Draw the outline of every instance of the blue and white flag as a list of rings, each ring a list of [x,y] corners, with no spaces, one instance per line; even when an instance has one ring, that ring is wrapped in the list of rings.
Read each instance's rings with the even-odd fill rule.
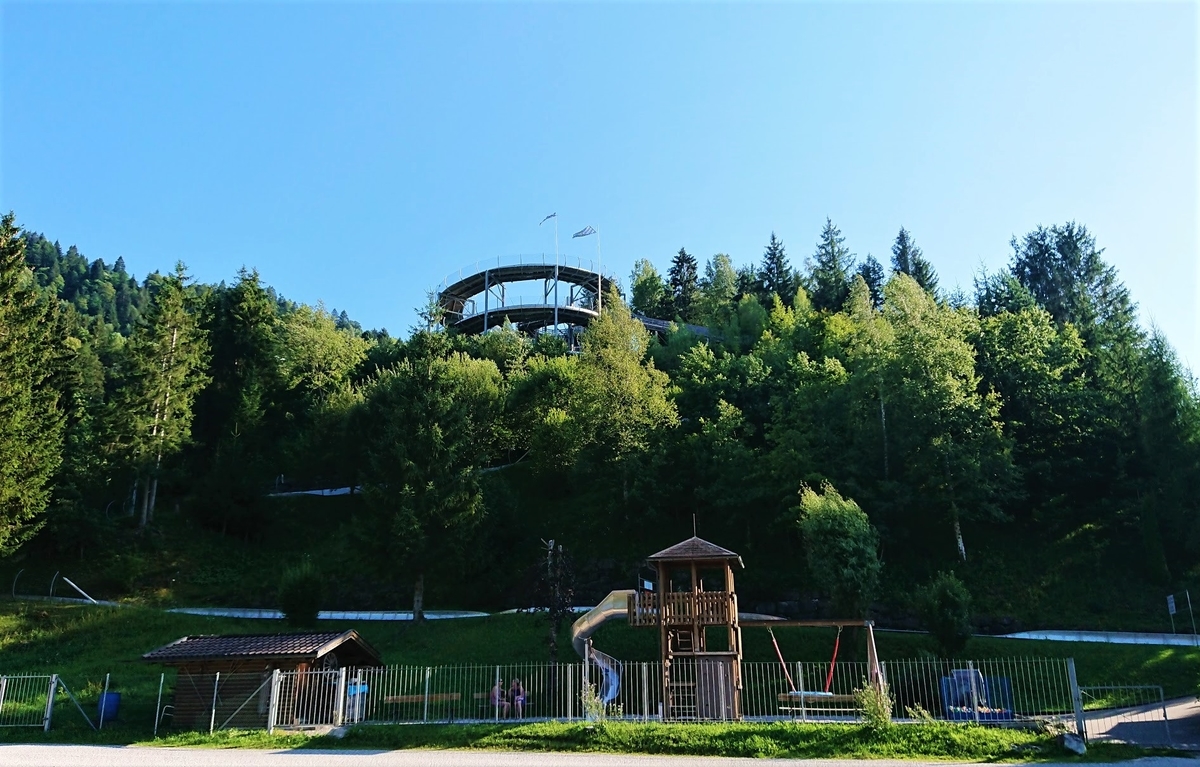
[[[556,219],[557,215],[556,213],[552,213],[547,216],[540,222],[539,221],[539,226],[547,221],[553,218]]]
[[[572,238],[577,238],[591,235],[596,233],[595,229],[589,225],[572,235]]]

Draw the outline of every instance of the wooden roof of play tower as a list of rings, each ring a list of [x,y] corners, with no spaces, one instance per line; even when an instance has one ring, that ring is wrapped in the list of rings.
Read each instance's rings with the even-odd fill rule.
[[[647,558],[647,562],[672,562],[712,561],[727,562],[736,561],[740,567],[745,567],[739,555],[729,550],[695,536],[676,544],[654,554]]]

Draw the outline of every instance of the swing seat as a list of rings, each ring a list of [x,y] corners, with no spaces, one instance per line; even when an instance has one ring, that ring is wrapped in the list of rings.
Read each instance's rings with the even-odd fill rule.
[[[789,702],[801,700],[807,702],[811,701],[815,703],[841,703],[854,702],[855,698],[854,694],[839,694],[830,692],[818,691],[793,691],[778,694],[778,700],[781,702]]]

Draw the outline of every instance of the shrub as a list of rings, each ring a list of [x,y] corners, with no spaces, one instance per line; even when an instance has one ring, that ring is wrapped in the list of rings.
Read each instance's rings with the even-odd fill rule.
[[[325,596],[325,580],[307,555],[296,565],[285,570],[282,575],[278,595],[278,603],[289,625],[296,627],[312,627],[316,625],[319,611]]]
[[[808,566],[815,584],[832,597],[835,607],[843,614],[856,617],[865,614],[870,605],[879,580],[881,565],[878,555],[879,535],[864,512],[853,500],[844,498],[827,482],[819,493],[806,486],[800,489],[799,524],[805,542]]]
[[[970,607],[971,597],[965,585],[951,572],[940,572],[920,594],[920,612],[925,626],[936,642],[940,651],[947,657],[958,655],[964,650],[971,635]]]
[[[869,684],[865,679],[862,687],[854,691],[855,702],[861,713],[864,723],[868,730],[876,734],[884,732],[892,726],[892,712],[893,704],[887,684],[882,682],[877,686]]]

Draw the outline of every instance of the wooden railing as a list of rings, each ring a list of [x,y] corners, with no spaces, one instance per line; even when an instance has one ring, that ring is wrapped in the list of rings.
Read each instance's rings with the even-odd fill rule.
[[[729,625],[734,595],[724,592],[690,593],[668,593],[663,604],[656,592],[636,592],[629,597],[629,624],[635,626],[653,626],[659,624],[660,616],[665,625]]]

